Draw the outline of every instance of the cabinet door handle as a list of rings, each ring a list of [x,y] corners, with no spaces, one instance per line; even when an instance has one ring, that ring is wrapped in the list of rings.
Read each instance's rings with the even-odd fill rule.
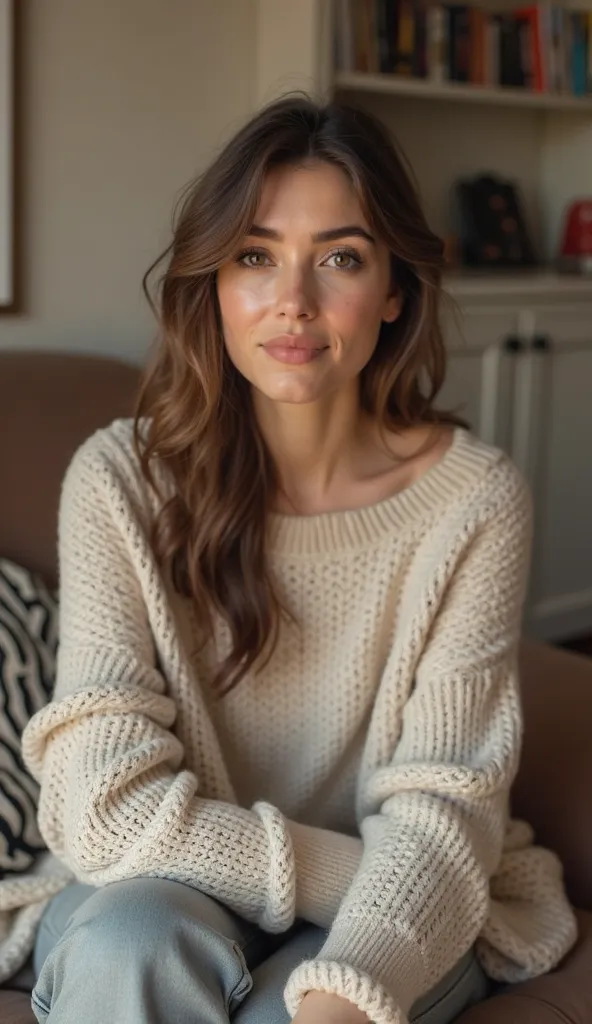
[[[538,352],[545,353],[549,352],[551,349],[551,342],[548,336],[543,334],[538,334],[534,336],[531,345],[532,349]]]
[[[510,335],[505,339],[504,346],[506,352],[516,354],[523,352],[525,348],[525,343],[516,335]]]

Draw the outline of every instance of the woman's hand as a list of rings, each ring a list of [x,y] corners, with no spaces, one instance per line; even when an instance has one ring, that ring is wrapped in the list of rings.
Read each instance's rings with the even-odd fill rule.
[[[350,1001],[337,995],[320,991],[309,991],[304,997],[293,1020],[293,1024],[369,1024],[369,1017]]]

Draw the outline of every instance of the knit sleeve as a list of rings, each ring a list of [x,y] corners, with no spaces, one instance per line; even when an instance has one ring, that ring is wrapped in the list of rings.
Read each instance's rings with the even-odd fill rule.
[[[317,959],[300,964],[291,975],[285,993],[287,1007],[293,1015],[308,989],[333,992],[352,1001],[377,1024],[405,1024],[411,1004],[440,980],[475,942],[488,913],[490,879],[500,859],[507,818],[509,791],[517,769],[522,726],[517,673],[517,651],[530,548],[531,514],[529,493],[516,470],[506,461],[492,475],[489,488],[454,538],[450,538],[449,556],[438,570],[437,591],[419,591],[415,622],[419,633],[426,622],[432,623],[416,668],[413,687],[403,712],[400,736],[394,738],[389,760],[367,780],[363,802],[368,811],[360,822],[365,849],[360,867]],[[388,685],[388,663],[381,685]]]
[[[158,574],[139,515],[133,480],[124,469],[116,473],[91,437],[74,456],[63,481],[59,515],[60,631],[56,687],[52,702],[32,718],[22,737],[24,762],[40,784],[38,826],[49,849],[83,881],[98,886],[140,874],[173,878],[194,886],[270,932],[283,932],[303,910],[330,925],[360,862],[362,840],[288,823],[275,807],[260,801],[251,809],[200,796],[197,776],[184,767],[184,749],[172,730],[177,711],[157,662],[151,620],[159,611],[148,608],[142,593],[159,589]]]

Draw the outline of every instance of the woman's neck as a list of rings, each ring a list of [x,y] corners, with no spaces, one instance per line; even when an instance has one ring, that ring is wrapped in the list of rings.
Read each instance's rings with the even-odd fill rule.
[[[349,393],[339,392],[324,402],[304,405],[272,402],[259,393],[254,394],[255,412],[262,435],[276,467],[279,485],[273,510],[293,515],[309,515],[371,505],[410,485],[442,456],[452,441],[452,429],[434,424],[424,424],[382,437],[377,422],[361,411],[357,391]]]
[[[289,505],[289,511],[305,514],[331,507],[337,494],[357,476],[360,456],[367,444],[367,424],[360,410],[357,391],[335,393],[323,402],[302,404],[273,402],[267,399],[259,393],[255,393],[255,412],[262,435],[275,464],[281,489],[279,505]]]

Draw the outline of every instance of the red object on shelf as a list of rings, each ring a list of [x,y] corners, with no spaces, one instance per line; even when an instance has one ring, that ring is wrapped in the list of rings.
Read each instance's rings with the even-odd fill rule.
[[[588,200],[578,200],[571,203],[567,210],[560,253],[562,262],[567,263],[574,269],[592,272],[592,199]]]

